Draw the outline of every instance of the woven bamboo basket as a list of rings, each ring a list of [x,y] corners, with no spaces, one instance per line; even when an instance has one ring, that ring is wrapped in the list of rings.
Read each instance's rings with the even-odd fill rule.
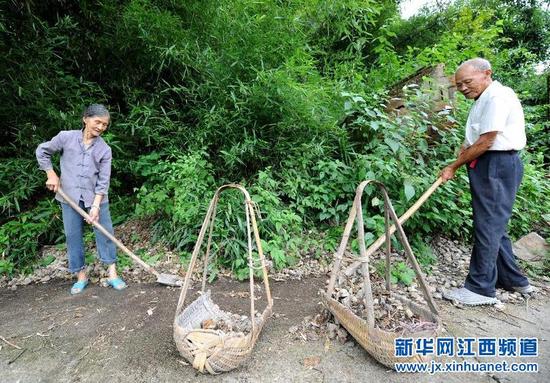
[[[335,317],[367,352],[386,367],[394,368],[395,363],[404,363],[427,362],[432,357],[418,354],[404,357],[395,355],[395,339],[402,337],[400,333],[383,330],[376,326],[374,318],[374,308],[369,269],[369,257],[380,247],[372,246],[367,250],[365,246],[364,229],[361,198],[365,188],[369,183],[378,186],[384,198],[386,229],[386,290],[391,293],[390,286],[390,275],[391,233],[396,231],[399,239],[403,246],[408,260],[412,265],[429,308],[423,307],[400,295],[392,294],[397,298],[413,312],[427,322],[431,322],[431,329],[403,335],[408,338],[417,338],[422,337],[429,338],[436,337],[442,329],[437,308],[420,269],[400,222],[393,208],[384,185],[376,181],[368,180],[363,182],[357,187],[354,202],[349,214],[343,236],[336,254],[327,291],[322,293],[324,303]],[[334,288],[342,282],[342,277],[340,270],[342,260],[350,235],[355,220],[357,224],[357,231],[362,267],[364,299],[367,316],[366,320],[358,316],[349,308],[333,298]],[[389,225],[390,218],[394,223],[394,227]]]
[[[175,343],[181,355],[191,363],[193,367],[202,372],[217,374],[235,369],[245,361],[249,356],[267,319],[271,316],[273,303],[270,290],[267,271],[254,212],[254,205],[248,193],[244,187],[234,184],[229,184],[219,188],[212,199],[195,245],[184,283],[182,287],[177,307],[173,326]],[[217,205],[221,192],[228,189],[238,189],[244,194],[247,229],[250,293],[250,329],[247,333],[241,332],[225,332],[219,329],[201,329],[201,324],[208,320],[217,321],[227,319],[229,314],[221,310],[212,300],[210,291],[205,291],[207,276],[207,269]],[[184,308],[184,304],[197,258],[199,254],[206,232],[209,227],[209,236],[205,254],[201,294],[196,300]],[[267,306],[259,317],[255,315],[254,276],[255,267],[252,250],[252,233],[253,233],[262,272],[267,300]]]

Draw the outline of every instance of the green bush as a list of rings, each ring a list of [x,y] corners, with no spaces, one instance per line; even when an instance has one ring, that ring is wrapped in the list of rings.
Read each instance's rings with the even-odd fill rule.
[[[62,239],[62,222],[60,216],[59,204],[51,199],[47,199],[42,201],[33,209],[20,214],[15,218],[0,226],[0,252],[3,264],[2,269],[6,272],[12,273],[14,270],[23,271],[29,271],[38,258],[40,246],[49,243],[56,243]]]
[[[214,185],[211,173],[212,169],[204,153],[184,156],[177,156],[162,160],[156,155],[143,156],[135,164],[136,171],[148,180],[139,190],[136,211],[138,215],[157,215],[158,221],[154,228],[156,236],[181,251],[190,252],[194,245],[208,205],[218,185]],[[259,212],[258,221],[261,236],[264,240],[265,253],[273,259],[276,269],[286,266],[293,257],[286,252],[297,253],[298,237],[301,231],[301,221],[299,217],[283,205],[278,196],[282,192],[268,171],[260,173],[256,184],[249,189],[253,200],[258,204]],[[247,253],[246,226],[242,194],[235,192],[224,192],[218,204],[213,240],[212,255],[219,261],[218,265],[231,268],[240,279],[246,277],[248,268]]]
[[[83,0],[67,7],[55,2],[2,2],[0,8],[0,66],[0,116],[6,129],[0,130],[0,233],[3,239],[0,269],[10,273],[23,270],[34,262],[39,244],[55,241],[61,227],[32,220],[31,215],[46,212],[51,195],[42,190],[43,179],[35,164],[35,146],[62,130],[80,128],[80,112],[87,103],[104,102],[110,107],[113,122],[104,137],[113,149],[113,169],[110,195],[117,224],[133,213],[136,217],[153,216],[155,239],[167,242],[188,258],[213,191],[223,183],[238,182],[246,186],[263,213],[259,223],[265,250],[277,269],[293,263],[300,257],[335,250],[358,183],[367,178],[384,182],[399,216],[436,180],[440,169],[452,160],[461,141],[469,104],[460,95],[450,116],[430,114],[429,97],[409,89],[408,116],[388,117],[385,106],[393,85],[423,67],[444,62],[449,73],[464,59],[480,55],[491,59],[496,78],[516,89],[525,106],[529,147],[524,155],[525,175],[510,228],[513,238],[540,226],[541,216],[548,211],[548,135],[546,75],[534,71],[534,65],[548,57],[550,12],[537,1],[493,1],[467,0],[436,6],[409,20],[400,20],[395,0],[333,2],[306,0],[289,2],[128,0],[123,2],[107,0],[93,5]],[[438,232],[467,239],[471,228],[470,196],[463,168],[454,180],[439,188],[405,227],[418,244]],[[218,265],[232,268],[240,278],[247,277],[241,196],[230,192],[221,199],[214,252],[220,256],[210,275],[214,278]],[[381,196],[375,188],[365,190],[364,209],[368,244],[384,232]],[[439,129],[455,121],[456,127]]]
[[[14,159],[0,159],[0,189],[3,191],[0,195],[0,221],[9,217],[13,217],[18,213],[24,211],[31,204],[29,200],[36,193],[39,188],[44,186],[45,178],[43,172],[39,170],[35,159],[28,159],[24,158]]]

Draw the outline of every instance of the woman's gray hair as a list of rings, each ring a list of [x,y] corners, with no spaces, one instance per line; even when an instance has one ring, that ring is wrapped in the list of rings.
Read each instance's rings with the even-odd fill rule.
[[[108,110],[104,105],[100,104],[92,104],[85,108],[85,109],[82,116],[85,117],[102,116],[100,117],[106,116],[110,116],[110,114]]]
[[[110,114],[108,110],[104,105],[100,104],[92,104],[90,105],[84,109],[82,116],[83,118],[90,117],[98,116],[99,117],[109,117],[110,119]],[[83,129],[84,127],[84,123],[82,123]]]
[[[492,70],[491,65],[489,61],[485,59],[481,58],[474,58],[466,61],[461,64],[460,65],[457,69],[457,71],[466,66],[470,66],[479,71]]]

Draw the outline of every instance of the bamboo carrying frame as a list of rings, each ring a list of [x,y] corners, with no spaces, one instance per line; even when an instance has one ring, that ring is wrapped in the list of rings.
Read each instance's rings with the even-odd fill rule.
[[[229,371],[237,367],[248,358],[265,323],[272,313],[273,301],[271,295],[265,261],[254,212],[254,206],[249,194],[244,187],[234,184],[230,184],[219,187],[211,201],[194,248],[184,283],[182,287],[174,319],[174,339],[180,354],[190,362],[195,368],[201,372],[207,371],[212,374]],[[227,334],[220,330],[201,329],[200,325],[204,320],[223,318],[224,313],[212,302],[209,291],[205,292],[207,276],[207,269],[218,200],[221,192],[228,189],[237,189],[244,194],[247,229],[250,290],[250,310],[251,330],[248,334],[234,333]],[[197,258],[208,226],[209,234],[205,255],[202,283],[202,295],[183,310],[185,300]],[[254,278],[254,262],[252,254],[252,230],[260,260],[267,301],[267,305],[260,317],[255,319]]]
[[[327,292],[322,293],[324,303],[337,319],[360,344],[368,352],[377,360],[388,367],[393,368],[395,363],[425,362],[430,358],[417,354],[405,357],[395,357],[395,339],[399,337],[398,333],[383,330],[375,326],[373,297],[369,271],[369,258],[376,250],[373,245],[367,250],[365,246],[363,217],[361,200],[365,187],[370,184],[377,186],[383,194],[385,215],[386,271],[386,290],[390,293],[390,270],[391,236],[393,231],[397,231],[398,237],[404,248],[407,258],[413,267],[427,303],[429,310],[399,295],[394,295],[425,320],[436,324],[435,329],[422,331],[407,335],[407,337],[435,337],[441,329],[441,324],[435,303],[423,277],[422,273],[401,225],[401,220],[397,217],[387,193],[385,186],[381,183],[373,180],[368,180],[363,182],[357,187],[355,197],[335,259]],[[335,285],[341,283],[339,276],[342,260],[350,235],[355,220],[357,222],[358,238],[362,267],[364,299],[367,316],[366,321],[355,314],[352,310],[333,298]],[[441,183],[441,177],[431,188],[428,195]],[[390,229],[390,218],[395,223]]]

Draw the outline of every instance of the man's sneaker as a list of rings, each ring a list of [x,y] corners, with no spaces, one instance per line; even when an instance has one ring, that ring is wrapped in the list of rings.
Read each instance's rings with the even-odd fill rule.
[[[521,287],[512,287],[512,290],[516,292],[518,292],[522,294],[531,294],[536,292],[538,290],[531,285],[529,283],[528,285]]]
[[[443,294],[443,298],[460,303],[460,304],[473,306],[482,305],[493,305],[499,302],[497,298],[485,296],[478,294],[467,289],[463,287],[449,291],[445,291]]]

